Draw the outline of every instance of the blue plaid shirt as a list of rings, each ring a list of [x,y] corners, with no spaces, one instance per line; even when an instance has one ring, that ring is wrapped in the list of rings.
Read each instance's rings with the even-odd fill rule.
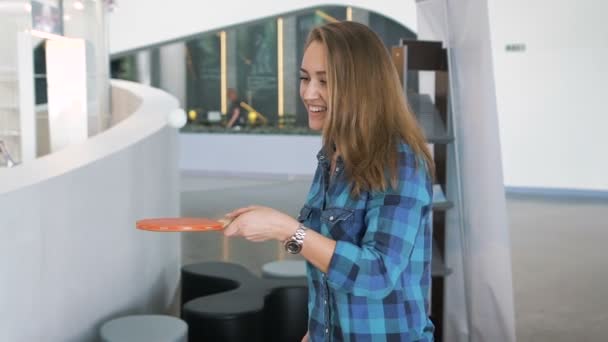
[[[308,306],[309,316],[308,330],[311,341],[433,341],[434,326],[428,317],[429,307],[429,289],[431,277],[431,236],[430,217],[432,193],[432,185],[423,162],[419,162],[419,169],[415,167],[415,155],[407,144],[400,144],[399,149],[398,188],[385,191],[363,192],[357,200],[350,196],[350,187],[343,172],[343,162],[338,158],[334,174],[330,175],[330,162],[322,150],[317,157],[319,164],[306,203],[300,212],[299,221],[316,232],[337,241],[335,252],[331,260],[327,274],[321,272],[311,264],[307,263],[309,294]]]

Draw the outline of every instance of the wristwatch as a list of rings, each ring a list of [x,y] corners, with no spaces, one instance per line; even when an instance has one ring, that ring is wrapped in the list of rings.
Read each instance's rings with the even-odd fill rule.
[[[300,224],[297,229],[293,236],[286,240],[284,244],[285,251],[291,254],[299,254],[302,249],[303,244],[306,233],[306,227],[302,224]]]

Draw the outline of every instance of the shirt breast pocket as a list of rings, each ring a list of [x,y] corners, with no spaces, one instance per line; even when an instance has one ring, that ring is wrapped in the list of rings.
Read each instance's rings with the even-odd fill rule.
[[[300,210],[299,216],[298,214],[297,220],[301,223],[306,225],[307,224],[312,213],[312,209],[310,206],[306,205]]]
[[[354,224],[353,215],[353,210],[342,208],[328,208],[321,212],[321,222],[326,225],[331,236],[337,240],[341,240],[354,241],[353,231],[353,222]]]

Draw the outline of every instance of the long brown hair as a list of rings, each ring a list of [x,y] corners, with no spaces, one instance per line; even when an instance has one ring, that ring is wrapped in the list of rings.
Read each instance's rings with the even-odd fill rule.
[[[306,48],[314,41],[323,44],[326,50],[326,69],[329,102],[323,130],[323,147],[328,155],[333,156],[335,146],[343,160],[347,176],[352,183],[352,194],[357,197],[361,191],[385,190],[390,186],[396,189],[397,181],[398,154],[397,149],[400,141],[405,141],[416,155],[416,161],[422,157],[432,176],[434,168],[431,154],[427,146],[425,137],[408,105],[395,67],[385,46],[376,34],[364,25],[347,21],[327,24],[313,29],[308,37]],[[386,176],[387,167],[390,175],[390,185]]]

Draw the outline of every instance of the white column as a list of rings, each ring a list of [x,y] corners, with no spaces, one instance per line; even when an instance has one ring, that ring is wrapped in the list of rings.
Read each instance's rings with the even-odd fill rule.
[[[136,53],[135,57],[136,69],[137,81],[142,84],[150,86],[151,84],[151,59],[150,50],[145,50]]]
[[[160,69],[160,88],[175,96],[180,101],[180,107],[184,108],[186,99],[186,50],[184,42],[179,42],[160,47],[160,61],[159,65]]]

